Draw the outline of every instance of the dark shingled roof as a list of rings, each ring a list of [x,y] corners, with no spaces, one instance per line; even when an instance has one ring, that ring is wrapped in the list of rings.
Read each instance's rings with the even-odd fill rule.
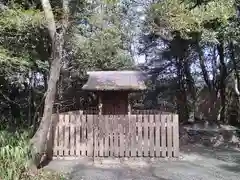
[[[136,71],[93,71],[87,73],[89,76],[87,83],[84,85],[82,89],[87,90],[95,90],[93,91],[100,90],[98,91],[105,90],[145,90],[146,88],[144,81],[145,77],[142,72]]]

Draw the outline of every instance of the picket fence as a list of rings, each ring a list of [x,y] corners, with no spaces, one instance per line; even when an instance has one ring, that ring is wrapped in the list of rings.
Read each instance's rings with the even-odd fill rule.
[[[76,112],[71,112],[56,114],[52,114],[52,126],[49,133],[48,148],[48,155],[55,158],[62,157],[79,157],[83,156],[94,157],[179,157],[179,128],[178,115],[169,113],[147,114],[111,115],[83,114],[82,111],[74,111]]]

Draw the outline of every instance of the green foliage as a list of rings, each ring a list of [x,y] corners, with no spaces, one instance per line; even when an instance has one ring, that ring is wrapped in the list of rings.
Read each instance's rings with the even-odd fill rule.
[[[12,131],[8,131],[8,129],[4,130],[0,130],[0,179],[9,180],[45,180],[49,179],[54,180],[63,180],[64,178],[56,173],[40,171],[37,176],[32,176],[29,172],[28,170],[29,164],[28,165],[29,159],[29,151],[30,153],[29,144],[29,131],[22,130]]]
[[[25,70],[31,66],[32,65],[30,61],[29,60],[28,54],[25,54],[27,55],[20,57],[22,56],[14,57],[12,54],[12,53],[3,47],[0,46],[0,63],[1,67],[5,69],[5,72],[9,67],[9,69],[16,70],[20,71],[20,72]]]
[[[4,71],[6,73],[10,75],[17,72],[26,72],[30,68],[37,64],[34,62],[33,58],[41,58],[39,56],[35,56],[38,46],[41,42],[41,40],[39,32],[39,28],[43,28],[44,23],[43,14],[39,10],[35,9],[25,9],[21,7],[17,6],[17,7],[8,8],[0,13],[1,18],[0,21],[0,63],[3,68],[0,71]],[[44,36],[41,37],[44,38]]]
[[[5,10],[0,13],[1,18],[0,21],[0,32],[2,32],[8,30],[16,30],[15,34],[28,31],[33,29],[30,28],[38,27],[44,23],[43,14],[39,11],[35,9],[31,9],[25,10],[21,8],[15,8],[13,9],[9,9]]]
[[[217,37],[221,32],[225,31],[226,25],[227,27],[229,23],[229,19],[236,16],[236,12],[233,0],[225,1],[227,0],[213,0],[202,4],[195,7],[192,1],[172,0],[166,0],[158,3],[153,4],[150,11],[152,21],[154,21],[153,27],[155,27],[154,31],[158,31],[162,28],[165,28],[172,32],[176,32],[177,31],[181,33],[182,37],[189,38],[189,34],[190,36],[192,32],[202,33],[202,41],[207,42],[217,42]]]
[[[103,1],[107,4],[116,4],[120,1],[118,0],[105,0]]]
[[[83,65],[87,65],[89,70],[91,69],[94,70],[105,70],[109,69],[110,70],[125,69],[131,67],[132,63],[132,59],[131,58],[127,53],[127,52],[123,50],[121,38],[117,29],[111,28],[107,28],[93,36],[87,40],[81,46],[79,50],[80,56],[78,57],[83,57],[78,61]]]
[[[76,53],[75,55],[78,65],[81,69],[78,71],[87,70],[115,70],[128,69],[132,68],[133,64],[133,60],[128,51],[126,45],[128,40],[126,33],[121,26],[121,11],[118,5],[118,1],[99,2],[97,1],[95,5],[94,9],[91,13],[84,15],[85,23],[76,26],[71,39],[72,44],[74,44],[72,47]]]
[[[21,133],[17,132],[13,133],[10,133],[6,131],[0,131],[0,177],[5,180],[17,180],[21,179],[22,174],[27,170],[28,164],[27,164],[29,157],[28,159],[28,154],[29,150],[27,138],[27,133]]]

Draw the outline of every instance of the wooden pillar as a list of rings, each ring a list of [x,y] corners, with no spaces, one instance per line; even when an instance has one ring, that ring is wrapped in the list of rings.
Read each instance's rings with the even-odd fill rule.
[[[128,102],[128,115],[131,115],[131,105],[129,101]]]
[[[132,112],[131,105],[129,97],[129,91],[127,95],[128,109],[128,115],[131,115],[131,110]]]
[[[100,94],[99,97],[99,102],[98,106],[99,110],[99,115],[102,115],[102,109],[103,105],[102,102],[102,98]]]
[[[99,132],[98,130],[99,124],[98,124],[100,120],[99,118],[102,118],[99,116],[97,117],[98,119],[96,122],[94,118],[93,123],[93,142],[94,140],[93,145],[93,162],[95,162],[95,157],[98,155],[94,153],[98,152],[97,151],[96,146],[96,144],[98,140],[97,135],[98,137]],[[99,93],[98,96],[98,103],[99,115],[102,115],[103,104],[102,103],[102,93]]]

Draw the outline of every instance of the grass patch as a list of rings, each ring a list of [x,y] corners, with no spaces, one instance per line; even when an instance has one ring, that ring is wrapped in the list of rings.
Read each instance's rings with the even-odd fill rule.
[[[37,174],[30,174],[28,170],[28,164],[30,156],[29,155],[29,134],[28,132],[23,130],[15,131],[0,130],[0,180],[64,180],[63,176],[60,175],[53,172],[40,170]]]
[[[27,180],[66,180],[66,178],[62,175],[55,172],[43,170],[39,170],[37,174],[36,175],[25,173],[22,178],[22,179]]]

